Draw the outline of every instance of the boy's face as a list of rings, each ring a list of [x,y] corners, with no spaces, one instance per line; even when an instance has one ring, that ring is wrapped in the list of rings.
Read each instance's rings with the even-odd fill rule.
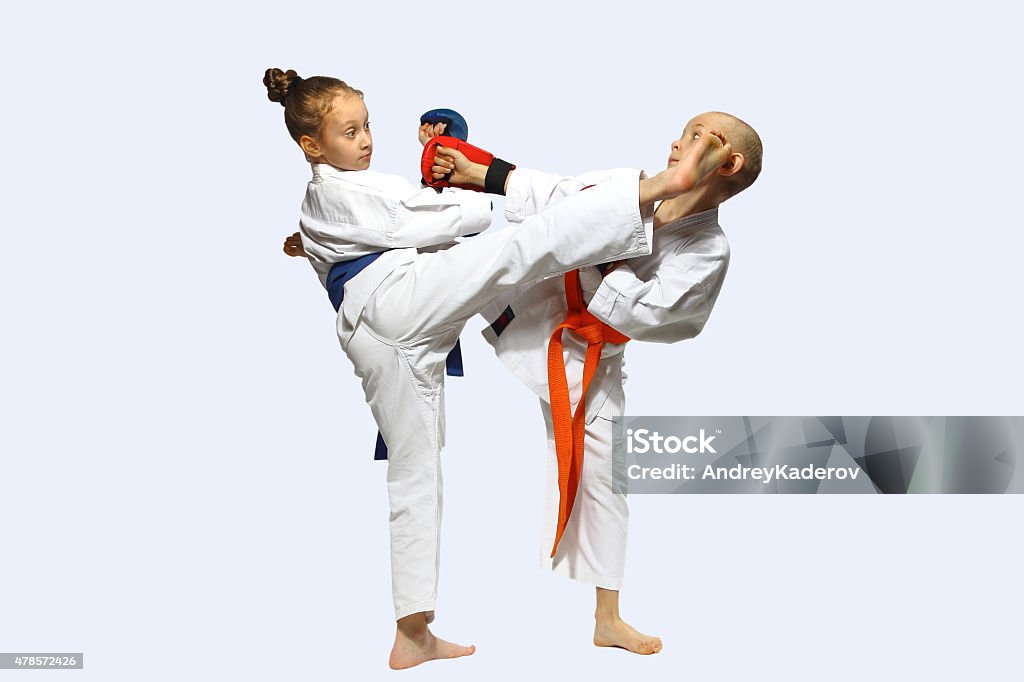
[[[320,134],[317,140],[320,160],[343,170],[364,170],[369,168],[372,155],[372,139],[368,119],[368,112],[362,98],[355,95],[348,94],[336,96],[332,110],[326,115]]]
[[[725,118],[712,113],[707,113],[696,116],[688,122],[679,139],[672,142],[670,155],[668,159],[668,168],[676,165],[691,146],[695,144],[706,130],[713,129],[724,131],[728,140],[728,122]]]

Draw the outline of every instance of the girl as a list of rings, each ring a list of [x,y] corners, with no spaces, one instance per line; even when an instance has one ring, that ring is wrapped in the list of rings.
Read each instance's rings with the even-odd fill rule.
[[[477,192],[454,190],[439,194],[432,189],[415,187],[403,179],[369,170],[373,148],[363,93],[337,79],[324,77],[301,78],[293,71],[267,70],[264,80],[270,100],[284,105],[286,127],[312,165],[312,176],[302,205],[300,225],[303,246],[324,285],[332,264],[361,258],[370,260],[346,283],[337,326],[341,346],[353,363],[372,413],[389,451],[387,481],[389,496],[392,582],[397,630],[389,664],[393,669],[410,667],[431,659],[464,656],[476,651],[435,638],[426,625],[432,621],[436,604],[442,495],[439,453],[444,443],[443,394],[444,360],[467,321],[503,290],[546,276],[586,265],[649,254],[653,234],[649,208],[655,201],[684,194],[727,158],[728,146],[715,137],[676,166],[648,179],[632,169],[612,173],[610,180],[569,198],[509,229],[438,249],[423,249],[448,244],[456,237],[481,231],[490,223],[490,201]],[[504,189],[511,169],[503,168],[503,179],[452,149],[438,147],[433,177],[451,172],[450,183]]]

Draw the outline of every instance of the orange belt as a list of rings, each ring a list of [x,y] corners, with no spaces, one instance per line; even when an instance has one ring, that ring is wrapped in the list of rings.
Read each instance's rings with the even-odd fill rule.
[[[586,414],[585,397],[600,360],[604,342],[625,343],[630,339],[604,323],[589,312],[583,303],[578,269],[565,273],[565,286],[568,311],[566,319],[552,334],[548,348],[548,373],[549,393],[558,465],[559,504],[558,521],[551,557],[554,556],[569,519],[579,487],[584,454],[584,441]],[[576,412],[572,413],[565,366],[563,360],[562,329],[572,330],[588,343],[584,366],[582,389]]]

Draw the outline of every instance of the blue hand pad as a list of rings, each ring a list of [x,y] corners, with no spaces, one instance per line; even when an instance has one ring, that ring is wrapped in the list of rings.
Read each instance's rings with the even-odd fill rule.
[[[453,110],[441,108],[428,111],[423,114],[420,119],[420,124],[432,123],[430,124],[443,123],[447,124],[443,134],[444,135],[457,138],[464,141],[468,141],[468,125],[465,119],[457,112]]]

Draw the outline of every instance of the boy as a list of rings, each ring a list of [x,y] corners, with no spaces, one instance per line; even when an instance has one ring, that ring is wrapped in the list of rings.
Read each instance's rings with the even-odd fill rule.
[[[594,643],[599,646],[618,646],[643,655],[660,651],[661,640],[640,633],[620,619],[618,601],[625,556],[628,514],[625,496],[612,490],[612,417],[624,414],[623,343],[604,343],[600,361],[586,395],[584,456],[573,508],[553,556],[548,556],[557,533],[560,494],[555,436],[548,382],[549,336],[567,317],[566,280],[557,275],[496,299],[482,314],[492,324],[482,332],[505,365],[540,396],[550,450],[541,563],[552,571],[595,586],[597,601]],[[693,118],[672,146],[667,166],[671,167],[710,129],[722,130],[733,149],[727,161],[690,192],[661,203],[654,216],[654,241],[651,254],[615,263],[602,274],[597,267],[580,268],[579,279],[588,313],[632,340],[668,343],[694,337],[703,329],[723,283],[729,260],[729,246],[717,221],[719,205],[750,185],[760,172],[762,149],[759,137],[749,125],[729,114],[710,112]],[[506,216],[510,222],[519,222],[556,201],[603,179],[600,172],[569,179],[525,170],[511,174],[507,190]],[[578,404],[588,344],[574,335],[561,334],[572,410]]]

